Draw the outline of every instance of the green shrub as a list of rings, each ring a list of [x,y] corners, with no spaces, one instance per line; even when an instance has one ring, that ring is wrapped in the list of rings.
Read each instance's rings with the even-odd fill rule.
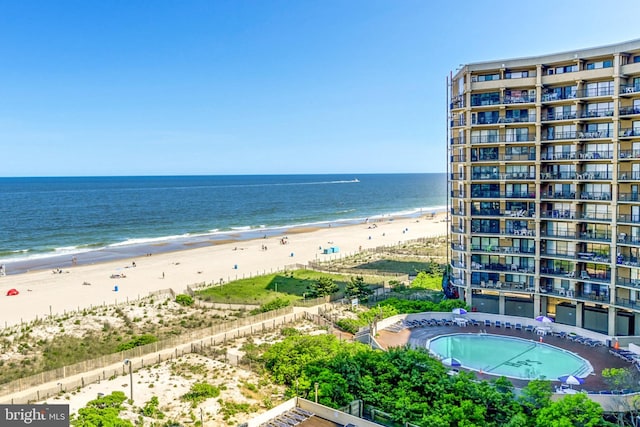
[[[117,346],[117,352],[128,350],[140,346],[152,343],[158,340],[154,335],[148,334],[144,334],[139,336],[135,336],[130,340],[126,342],[122,343]]]
[[[185,306],[191,306],[195,303],[192,297],[188,295],[184,294],[180,294],[176,295],[175,300],[178,304]]]
[[[212,385],[207,383],[202,382],[200,383],[194,383],[191,387],[190,391],[180,398],[184,401],[191,401],[192,407],[196,407],[199,403],[209,398],[219,397],[220,393],[220,389]]]
[[[266,312],[275,310],[289,306],[291,304],[290,300],[282,298],[277,298],[273,300],[266,303],[262,305],[258,308],[251,311],[250,313],[253,315]]]

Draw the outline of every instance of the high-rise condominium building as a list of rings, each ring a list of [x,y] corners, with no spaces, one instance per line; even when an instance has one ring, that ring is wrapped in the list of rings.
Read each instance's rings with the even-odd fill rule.
[[[448,136],[449,155],[451,294],[458,294],[476,311],[531,317],[542,314],[555,317],[556,322],[577,326],[611,335],[638,335],[640,329],[640,39],[619,44],[536,57],[511,59],[464,65],[448,82],[449,99]]]

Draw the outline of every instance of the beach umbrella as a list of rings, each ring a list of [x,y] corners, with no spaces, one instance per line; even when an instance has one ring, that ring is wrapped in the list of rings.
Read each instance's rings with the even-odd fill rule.
[[[16,289],[12,288],[14,289],[9,289],[6,294],[8,296],[14,296],[19,294],[19,293]]]
[[[461,366],[461,362],[454,358],[446,358],[442,360],[442,363],[447,366],[456,367],[457,367]]]
[[[543,323],[553,323],[554,321],[553,319],[546,316],[538,316],[534,318],[536,319],[535,320],[540,322]]]
[[[453,314],[462,315],[467,314],[467,310],[466,310],[463,308],[454,308],[452,311]]]
[[[568,385],[580,385],[584,383],[584,379],[582,378],[571,375],[568,375],[564,376],[558,377],[558,380]]]

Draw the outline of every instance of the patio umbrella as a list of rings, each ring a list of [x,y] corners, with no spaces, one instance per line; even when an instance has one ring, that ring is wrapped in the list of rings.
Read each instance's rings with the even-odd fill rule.
[[[535,317],[535,320],[544,323],[553,323],[554,321],[553,319],[546,316],[539,316]]]
[[[461,362],[454,358],[446,358],[442,360],[442,363],[447,366],[456,367],[457,367],[461,366]]]
[[[467,314],[467,310],[466,310],[463,308],[454,308],[452,311],[453,314],[462,315],[463,315]]]
[[[562,376],[558,378],[560,381],[568,385],[580,385],[584,383],[584,379],[582,378],[571,375],[565,375],[567,376]]]

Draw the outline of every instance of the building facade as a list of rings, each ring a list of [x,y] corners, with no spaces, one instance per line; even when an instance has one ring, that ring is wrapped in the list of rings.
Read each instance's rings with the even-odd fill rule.
[[[464,65],[448,82],[448,129],[451,285],[473,310],[509,315],[532,317],[542,314],[554,317],[556,321],[612,335],[640,335],[640,39],[615,45],[542,56]]]

